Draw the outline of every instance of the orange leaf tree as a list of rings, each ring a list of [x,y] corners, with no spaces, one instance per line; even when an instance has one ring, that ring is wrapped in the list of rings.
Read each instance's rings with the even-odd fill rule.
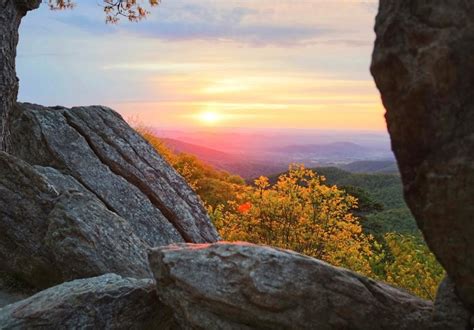
[[[262,177],[255,181],[255,187],[249,187],[241,193],[236,201],[229,203],[234,207],[227,210],[221,208],[211,209],[211,216],[223,239],[233,241],[246,241],[289,249],[326,261],[334,265],[349,268],[367,275],[372,275],[371,264],[377,256],[373,251],[375,243],[371,236],[363,233],[362,228],[357,219],[350,211],[356,206],[357,200],[335,186],[328,186],[324,184],[324,178],[301,166],[293,165],[287,174],[281,175],[275,185],[270,185],[267,178]]]

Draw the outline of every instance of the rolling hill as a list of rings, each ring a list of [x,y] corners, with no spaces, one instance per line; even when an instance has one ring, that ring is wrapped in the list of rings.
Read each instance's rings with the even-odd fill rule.
[[[214,161],[224,161],[236,158],[230,154],[214,149],[199,145],[185,142],[179,140],[167,138],[160,138],[161,141],[170,149],[174,152],[179,153],[186,153],[191,154],[197,157],[210,163]]]
[[[233,174],[236,174],[244,178],[250,178],[259,176],[264,174],[280,172],[286,170],[288,167],[287,163],[274,162],[270,161],[261,161],[253,159],[247,155],[240,154],[233,154],[195,144],[180,141],[175,139],[165,138],[159,138],[169,149],[176,153],[185,153],[193,155],[220,170],[226,171]]]
[[[397,163],[393,160],[369,160],[367,161],[357,161],[347,164],[339,166],[340,168],[349,172],[356,173],[370,173],[393,174],[398,174],[399,172]]]
[[[295,145],[290,145],[274,149],[274,151],[283,153],[288,154],[302,154],[325,157],[333,157],[338,156],[349,157],[359,156],[368,152],[369,149],[354,143],[348,142],[333,142],[335,143],[321,144]]]

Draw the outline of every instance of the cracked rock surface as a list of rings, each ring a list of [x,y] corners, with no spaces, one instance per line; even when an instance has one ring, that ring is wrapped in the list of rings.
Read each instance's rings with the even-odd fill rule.
[[[394,151],[400,168],[406,199],[429,246],[454,282],[460,298],[470,310],[474,311],[474,211],[474,60],[474,2],[462,0],[381,0],[375,30],[377,35],[371,70],[382,96],[382,100],[387,111],[386,117]]]
[[[172,325],[172,320],[168,318],[170,314],[166,307],[159,302],[153,281],[146,279],[141,280],[123,277],[113,274],[107,274],[103,276],[72,281],[50,288],[19,302],[12,304],[0,309],[0,328],[5,329],[154,329],[169,329]]]
[[[217,232],[211,223],[198,197],[185,182],[139,134],[129,127],[118,114],[109,108],[98,106],[73,108],[69,109],[60,107],[48,108],[37,105],[22,103],[17,106],[10,116],[11,153],[33,165],[52,167],[64,174],[71,176],[87,190],[92,193],[111,211],[127,220],[137,236],[144,240],[150,246],[159,246],[179,242],[215,242],[218,238]]]
[[[9,154],[0,153],[0,261],[0,272],[16,278],[34,289],[42,289],[70,280],[110,273],[139,278],[152,278],[147,259],[147,248],[183,242],[215,242],[218,236],[199,199],[180,176],[166,163],[146,141],[124,122],[120,116],[110,109],[102,107],[62,108],[49,108],[28,104],[19,104],[10,115],[11,150]]]
[[[349,271],[331,266],[323,262],[288,251],[242,243],[238,244],[219,243],[215,244],[182,244],[154,249],[148,257],[156,279],[158,293],[162,302],[172,308],[177,321],[184,329],[427,329],[431,321],[432,303],[415,297],[385,284],[379,283]]]
[[[111,272],[115,272],[121,275],[142,278],[151,276],[146,258],[146,244],[136,235],[127,221],[106,208],[104,204],[92,194],[82,190],[82,186],[70,176],[64,175],[51,168],[34,167],[15,157],[0,151],[0,270],[18,279],[32,287],[41,289],[72,279],[100,275]]]

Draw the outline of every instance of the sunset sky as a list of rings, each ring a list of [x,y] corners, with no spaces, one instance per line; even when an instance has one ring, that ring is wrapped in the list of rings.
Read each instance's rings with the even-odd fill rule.
[[[50,105],[79,105],[102,104],[114,108],[127,118],[133,118],[147,125],[159,127],[207,127],[294,128],[384,130],[383,107],[369,72],[370,57],[374,38],[373,27],[377,1],[333,0],[163,0],[162,5],[152,10],[151,17],[140,23],[123,22],[118,25],[106,25],[98,0],[77,0],[77,8],[66,12],[50,12],[45,5],[25,18],[21,30],[17,64],[20,81],[20,100]]]

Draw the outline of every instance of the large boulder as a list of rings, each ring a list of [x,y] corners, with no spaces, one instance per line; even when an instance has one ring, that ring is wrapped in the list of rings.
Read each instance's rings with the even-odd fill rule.
[[[153,281],[145,279],[140,280],[129,278],[124,278],[114,274],[108,274],[99,277],[77,280],[59,285],[48,289],[19,302],[12,304],[0,309],[0,329],[7,329],[159,329],[168,329],[173,327],[173,322],[170,311],[159,302]]]
[[[460,297],[470,310],[474,311],[474,230],[474,88],[474,2],[462,0],[381,0],[375,30],[377,35],[371,70],[381,94],[384,105],[387,110],[386,117],[394,151],[397,159],[403,180],[406,200],[429,246],[454,282]]]
[[[146,254],[147,244],[135,234],[134,230],[126,220],[111,211],[94,195],[87,191],[74,179],[51,168],[35,168],[23,161],[0,151],[0,271],[35,288],[44,288],[73,279],[100,275],[111,272],[115,272],[121,275],[141,278],[151,277]]]
[[[11,147],[9,152],[33,165],[54,168],[78,181],[83,187],[99,198],[108,209],[127,220],[138,236],[151,246],[159,246],[179,242],[215,242],[219,237],[198,197],[185,182],[142,137],[129,126],[117,113],[106,107],[80,107],[69,109],[60,107],[48,108],[31,104],[19,104],[10,115],[10,137]]]
[[[10,154],[0,153],[0,272],[11,275],[36,288],[44,288],[69,280],[112,272],[121,275],[141,278],[152,276],[147,263],[147,248],[183,242],[214,242],[219,238],[198,197],[183,180],[142,137],[126,124],[118,114],[107,108],[99,107],[77,108],[49,108],[28,104],[18,104],[10,115]]]
[[[218,243],[214,244],[183,244],[153,249],[148,257],[157,281],[157,288],[161,301],[171,307],[180,326],[187,329],[427,329],[431,321],[432,303],[412,296],[405,292],[314,259],[292,252],[247,244]]]

